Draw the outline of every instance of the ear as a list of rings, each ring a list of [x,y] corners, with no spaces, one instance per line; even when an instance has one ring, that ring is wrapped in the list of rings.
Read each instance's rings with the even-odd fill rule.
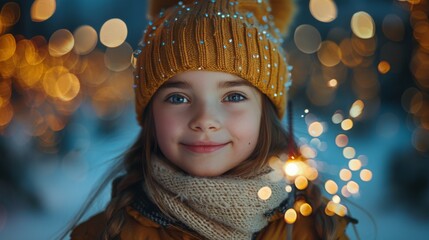
[[[293,0],[269,0],[271,9],[271,14],[274,18],[274,22],[276,26],[280,31],[282,35],[286,34],[288,30],[288,28],[295,14],[294,14],[296,10],[296,7]]]
[[[166,9],[172,6],[177,5],[180,0],[148,0],[148,5],[147,18],[150,20],[152,20],[156,18],[162,9]]]

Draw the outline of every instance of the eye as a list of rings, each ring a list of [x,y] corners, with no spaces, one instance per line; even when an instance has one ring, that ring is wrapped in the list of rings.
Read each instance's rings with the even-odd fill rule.
[[[241,94],[237,93],[233,93],[228,95],[223,99],[223,101],[228,102],[240,102],[246,100],[247,98]]]
[[[168,102],[174,104],[190,103],[189,102],[189,100],[185,97],[179,94],[172,94],[174,95],[170,95],[166,100]]]

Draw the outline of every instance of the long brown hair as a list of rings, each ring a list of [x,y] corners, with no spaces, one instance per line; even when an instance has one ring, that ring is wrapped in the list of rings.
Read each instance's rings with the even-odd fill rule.
[[[156,193],[154,180],[151,170],[151,154],[162,154],[157,145],[151,101],[147,106],[143,114],[142,130],[134,143],[123,156],[121,164],[125,174],[121,177],[112,182],[113,187],[112,198],[106,208],[105,213],[107,224],[101,236],[102,240],[120,239],[121,230],[126,218],[126,207],[130,205],[136,198],[135,194],[141,187],[142,180],[149,193],[154,193],[154,196],[150,196],[158,207],[164,212],[164,208]],[[286,152],[289,148],[291,138],[289,133],[284,129],[276,113],[275,108],[269,99],[263,94],[261,122],[259,137],[256,147],[247,160],[235,168],[224,174],[226,175],[244,177],[250,176],[256,171],[267,164],[269,157],[274,155],[278,155]],[[299,220],[296,224],[306,224],[318,232],[318,235],[325,239],[329,239],[335,230],[334,222],[324,213],[324,207],[322,210],[321,193],[317,186],[312,185],[305,193],[311,201],[316,207],[314,213],[312,224],[308,224],[308,221]],[[116,170],[116,176],[120,172],[120,167]],[[295,228],[299,231],[304,231],[302,228]],[[112,173],[109,178],[113,179],[114,173]],[[300,233],[294,230],[294,235]],[[306,231],[311,230],[306,227]]]

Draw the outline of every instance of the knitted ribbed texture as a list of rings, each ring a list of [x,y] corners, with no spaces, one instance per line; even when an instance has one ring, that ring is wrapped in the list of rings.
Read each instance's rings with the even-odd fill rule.
[[[247,179],[219,177],[220,178],[209,178],[193,177],[187,174],[175,170],[158,158],[153,157],[154,178],[159,187],[155,190],[159,193],[168,213],[207,239],[216,240],[233,239],[237,240],[246,239],[251,239],[253,233],[258,232],[268,224],[268,219],[263,214],[281,205],[279,204],[286,199],[288,195],[285,189],[286,184],[285,181],[273,182],[269,180],[268,173],[264,173]],[[269,186],[272,191],[271,197],[267,200],[262,200],[257,196],[258,190],[265,186]]]
[[[280,32],[274,23],[269,2],[265,0],[191,0],[181,1],[176,5],[168,8],[149,24],[139,48],[134,55],[137,59],[136,64],[135,89],[137,115],[140,124],[143,111],[153,95],[164,82],[178,73],[191,70],[219,71],[234,74],[248,81],[262,92],[267,95],[276,107],[279,118],[283,116],[285,110],[286,88],[289,77],[285,54],[281,46],[282,37]],[[285,10],[285,14],[291,14]]]

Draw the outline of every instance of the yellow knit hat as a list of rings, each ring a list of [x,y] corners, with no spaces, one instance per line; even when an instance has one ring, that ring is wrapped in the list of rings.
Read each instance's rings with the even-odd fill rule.
[[[135,83],[136,108],[138,120],[142,124],[142,114],[146,106],[159,87],[170,78],[181,72],[193,70],[220,71],[236,75],[247,80],[263,93],[269,97],[276,107],[278,115],[281,119],[285,111],[287,88],[289,82],[289,72],[284,51],[281,45],[293,12],[293,5],[292,0],[185,0],[181,1],[169,0],[151,0],[149,7],[149,19],[152,20],[144,32],[144,36],[140,44],[140,48],[135,51],[134,56],[136,60]]]

